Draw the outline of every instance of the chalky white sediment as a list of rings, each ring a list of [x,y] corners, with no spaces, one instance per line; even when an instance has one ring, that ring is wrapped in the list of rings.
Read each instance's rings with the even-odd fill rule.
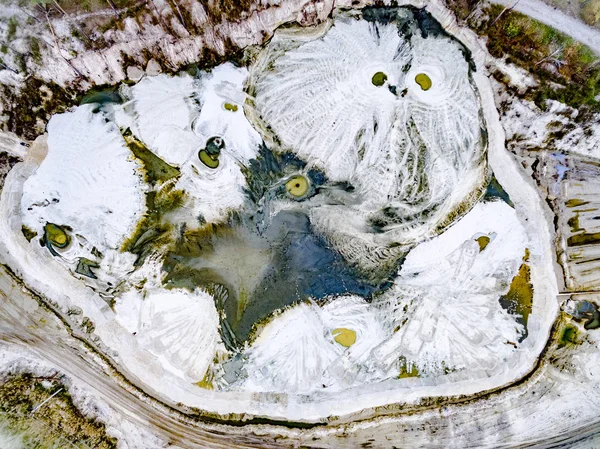
[[[196,80],[189,75],[185,74],[175,77],[164,75],[143,78],[139,83],[130,88],[122,88],[122,94],[130,100],[121,107],[117,107],[116,121],[121,127],[131,126],[131,130],[150,149],[169,164],[179,165],[187,159],[198,143],[190,131],[191,122],[198,107],[194,100],[194,96],[198,88]]]
[[[416,379],[417,384],[397,384],[392,381],[382,384],[362,385],[358,388],[339,391],[328,397],[329,390],[324,390],[312,397],[289,395],[264,395],[257,399],[257,395],[249,391],[219,392],[208,392],[186,384],[187,380],[165,374],[156,374],[149,368],[159,363],[147,352],[137,352],[137,346],[126,344],[126,337],[134,338],[119,326],[109,327],[115,321],[107,321],[106,326],[99,326],[98,335],[111,348],[121,353],[123,367],[135,369],[135,375],[144,383],[156,389],[163,398],[224,413],[247,411],[255,414],[304,420],[319,419],[326,416],[354,412],[366,407],[383,405],[392,402],[419,403],[420,398],[435,395],[470,394],[505,383],[525,373],[529,368],[531,356],[523,366],[510,365],[516,370],[498,376],[474,380],[468,379],[454,384],[452,374],[444,378],[440,384],[426,384],[427,379]],[[533,188],[523,183],[521,177],[515,176],[519,171],[506,153],[502,145],[502,133],[496,118],[491,91],[484,100],[487,109],[486,118],[492,117],[492,131],[496,137],[493,157],[502,162],[496,164],[498,178],[507,189],[520,212],[530,220],[529,226],[534,228],[533,235],[539,235],[544,241],[549,234],[544,220],[533,220],[542,216]],[[15,265],[21,267],[27,277],[26,281],[35,285],[47,283],[49,293],[60,292],[51,296],[62,302],[67,295],[72,296],[74,301],[80,301],[80,297],[86,297],[86,306],[94,303],[81,293],[92,295],[91,289],[79,288],[79,284],[66,282],[64,278],[57,276],[49,281],[41,264],[33,265],[30,257],[22,257],[19,252],[13,250],[11,254],[19,254],[19,259]],[[544,291],[552,293],[555,279],[547,276],[544,270],[544,276],[532,280]],[[537,245],[537,266],[552,260],[548,251],[543,253]],[[18,229],[10,234],[10,248],[26,244],[19,240]],[[539,308],[547,309],[544,314],[552,314],[555,309],[544,301],[539,301]],[[478,79],[478,85],[488,89],[486,77],[482,76]],[[435,83],[434,70],[427,70]],[[530,356],[539,354],[539,344]],[[481,57],[477,61],[480,67],[485,66]],[[19,187],[17,182],[13,180],[11,188]],[[3,195],[3,204],[6,197],[7,188]],[[102,302],[94,292],[94,299]],[[543,290],[543,285],[548,285],[547,290]],[[530,337],[523,344],[530,342]]]
[[[130,127],[135,135],[165,162],[180,168],[182,174],[175,187],[185,191],[187,200],[185,207],[176,214],[178,219],[196,227],[199,222],[217,222],[225,217],[229,212],[240,208],[244,201],[243,188],[246,182],[240,168],[255,157],[262,139],[247,120],[242,106],[247,95],[243,92],[243,83],[247,76],[247,69],[235,67],[232,63],[225,63],[209,71],[200,72],[197,79],[185,74],[174,77],[163,75],[145,78],[133,87],[121,89],[127,100],[123,105],[113,107],[115,120],[123,128]],[[206,146],[208,139],[217,136],[221,137],[226,144],[219,157],[219,166],[215,169],[208,168],[198,160],[198,151]],[[226,102],[232,110],[225,109]]]
[[[140,310],[138,339],[142,347],[159,356],[164,356],[171,365],[193,380],[198,381],[203,379],[209,366],[212,362],[218,348],[222,346],[219,331],[219,320],[213,298],[204,291],[197,290],[193,293],[183,290],[176,289],[169,291],[160,291],[150,292],[144,300]]]
[[[283,32],[277,35],[252,70],[249,85],[254,96],[255,120],[264,130],[268,125],[286,150],[294,152],[311,166],[322,169],[332,181],[349,181],[356,189],[357,202],[351,205],[331,208],[330,213],[340,215],[339,222],[354,223],[350,230],[343,232],[327,228],[323,223],[329,213],[314,216],[318,227],[341,252],[353,243],[336,234],[352,234],[385,246],[390,243],[409,243],[432,234],[462,202],[473,200],[472,194],[484,181],[485,164],[483,156],[485,147],[481,132],[479,96],[470,80],[468,64],[458,44],[446,37],[422,37],[417,29],[410,39],[400,35],[396,24],[376,24],[341,16],[320,37],[310,39]],[[414,81],[418,73],[428,74],[434,85],[425,91]],[[378,235],[364,236],[374,218],[385,233]],[[376,86],[371,78],[380,71],[387,75],[384,86]],[[380,215],[384,208],[393,210],[396,217]]]
[[[514,209],[501,201],[477,204],[473,210],[438,237],[422,243],[409,253],[392,288],[369,304],[355,296],[336,298],[322,307],[312,303],[295,306],[276,317],[267,325],[247,352],[248,380],[232,387],[252,390],[308,392],[324,388],[341,389],[356,385],[397,377],[404,363],[406,368],[416,367],[422,377],[438,378],[451,369],[457,378],[468,378],[475,373],[501,371],[509,359],[520,351],[515,347],[525,328],[518,321],[518,316],[503,309],[498,300],[508,291],[512,279],[516,275],[528,245],[528,239]],[[356,342],[347,349],[334,342],[332,331],[340,326],[357,332]],[[481,252],[476,237],[490,237],[488,245]]]
[[[85,105],[63,114],[55,115],[48,124],[48,154],[32,176],[24,183],[21,210],[23,223],[41,236],[46,222],[72,227],[73,234],[79,234],[99,250],[118,249],[145,212],[145,204],[140,167],[134,160],[117,127],[112,123],[106,121],[102,113],[93,113],[93,105]]]
[[[246,96],[243,90],[243,83],[247,75],[246,68],[236,68],[231,63],[226,63],[200,75],[197,97],[201,107],[193,121],[192,126],[197,145],[182,165],[182,175],[176,186],[188,192],[189,200],[184,211],[189,221],[196,221],[199,217],[208,222],[215,222],[225,217],[228,212],[239,209],[244,204],[245,196],[243,191],[246,181],[241,168],[257,155],[262,140],[247,120],[242,107]],[[199,161],[197,151],[205,146],[209,138],[220,136],[226,144],[219,157],[219,166],[215,169],[209,168]],[[235,110],[224,109],[226,103]]]
[[[376,300],[376,304],[398,330],[392,337],[374,351],[372,361],[383,366],[391,367],[398,362],[398,354],[402,355],[410,365],[416,366],[423,375],[443,374],[446,369],[459,370],[491,370],[503,364],[513,354],[524,328],[517,320],[518,316],[500,307],[499,298],[506,293],[522,262],[528,243],[526,232],[519,222],[515,210],[502,201],[477,204],[472,211],[441,235],[417,246],[407,257],[392,288]],[[491,240],[482,251],[476,238],[484,236]]]
[[[343,296],[330,300],[323,308],[314,303],[302,303],[288,309],[267,324],[245,355],[248,359],[245,369],[248,374],[247,378],[235,384],[230,388],[252,391],[284,391],[298,393],[309,393],[324,387],[337,390],[360,384],[367,380],[361,369],[367,361],[373,348],[385,340],[389,333],[378,315],[379,311],[370,306],[365,300],[357,296]],[[334,340],[334,330],[338,328],[347,328],[356,333],[356,342],[347,349]]]

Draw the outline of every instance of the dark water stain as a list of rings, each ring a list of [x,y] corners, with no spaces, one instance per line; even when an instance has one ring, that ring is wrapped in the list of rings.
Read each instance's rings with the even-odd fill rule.
[[[86,94],[81,98],[80,103],[81,105],[90,104],[97,104],[100,106],[107,104],[121,104],[123,101],[123,97],[118,93],[119,87],[117,86],[113,86],[111,87],[102,87],[98,89],[92,89],[86,92]]]
[[[589,330],[594,330],[600,328],[600,310],[599,312],[598,307],[595,303],[588,301],[581,301],[577,303],[577,307],[572,315],[576,320],[584,322],[584,329]]]
[[[313,233],[307,216],[301,212],[283,212],[276,216],[268,231],[269,238],[277,243],[272,268],[263,279],[258,287],[251,295],[243,314],[237,320],[229,319],[232,327],[241,340],[246,340],[250,334],[254,323],[266,317],[273,311],[309,298],[320,299],[330,295],[355,294],[368,297],[388,284],[376,285],[362,279],[354,269],[347,264],[340,254],[330,248],[322,238]],[[233,310],[228,310],[228,316],[233,315]]]
[[[283,211],[275,216],[263,234],[258,232],[252,218],[246,217],[231,225],[208,229],[195,235],[190,234],[169,254],[163,267],[165,273],[164,284],[168,287],[182,287],[192,290],[198,287],[213,289],[216,284],[226,288],[226,294],[217,295],[216,304],[221,316],[223,338],[232,349],[238,349],[249,339],[256,324],[269,318],[274,312],[311,297],[316,300],[339,294],[355,294],[367,297],[389,286],[389,281],[377,285],[364,280],[353,268],[319,236],[313,232],[308,218],[303,211]]]
[[[506,203],[514,209],[514,205],[510,198],[510,197],[496,178],[494,174],[492,177],[487,187],[484,197],[484,201],[492,201],[496,199],[500,199]]]
[[[269,192],[273,190],[273,186],[290,177],[302,171],[309,181],[311,193],[302,197],[307,198],[318,191],[319,187],[327,183],[327,178],[323,172],[315,168],[307,169],[306,162],[289,152],[277,153],[270,150],[266,145],[262,144],[259,148],[257,157],[249,162],[247,166],[242,167],[242,171],[246,179],[246,185],[245,192],[251,201],[257,205],[268,196]],[[282,185],[279,193],[283,192],[283,183]]]
[[[443,38],[448,39],[458,44],[460,50],[468,64],[471,71],[476,71],[476,67],[472,58],[471,51],[460,41],[446,32],[440,23],[428,12],[423,8],[420,9],[413,6],[367,6],[362,11],[362,18],[370,23],[387,25],[394,22],[397,25],[399,34],[409,39],[418,31],[423,38]]]
[[[397,272],[398,264],[390,264],[374,282],[373,276],[361,273],[330,246],[324,238],[313,231],[304,202],[325,192],[330,196],[333,191],[352,196],[353,186],[342,183],[331,183],[321,171],[306,167],[306,163],[290,153],[277,153],[262,145],[258,157],[242,168],[247,183],[245,191],[248,201],[243,211],[234,213],[222,224],[206,224],[196,229],[180,229],[177,240],[171,244],[163,265],[163,285],[168,288],[205,289],[215,297],[215,303],[220,316],[223,340],[231,350],[239,349],[253,335],[258,323],[263,323],[276,312],[296,303],[310,298],[318,301],[331,296],[346,294],[355,294],[369,299],[373,294],[389,287],[392,276]],[[292,195],[286,187],[290,180],[300,177],[308,184],[306,192],[299,196]],[[272,216],[271,206],[276,201],[286,205],[286,209]]]

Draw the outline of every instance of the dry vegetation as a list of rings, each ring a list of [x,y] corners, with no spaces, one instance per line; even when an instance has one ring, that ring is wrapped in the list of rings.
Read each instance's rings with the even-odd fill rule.
[[[53,379],[42,379],[29,374],[22,374],[0,379],[0,411],[0,416],[4,424],[14,433],[23,435],[23,441],[27,448],[85,447],[99,449],[113,449],[117,447],[116,439],[106,435],[104,424],[83,416],[79,410],[74,406],[70,395],[64,386]],[[56,393],[54,397],[41,406],[39,405]],[[46,381],[46,387],[42,382]]]
[[[459,19],[464,21],[481,36],[487,36],[487,47],[491,55],[498,58],[506,58],[507,62],[516,64],[531,72],[540,82],[540,86],[527,92],[526,96],[543,109],[546,99],[553,99],[577,108],[583,107],[595,111],[600,111],[600,102],[596,98],[600,93],[600,60],[589,48],[575,41],[570,37],[527,16],[514,11],[503,11],[504,7],[497,5],[486,6],[478,8],[479,2],[475,0],[449,0],[448,4],[454,11]]]
[[[580,15],[583,20],[590,25],[600,27],[600,0],[582,0],[581,3]]]

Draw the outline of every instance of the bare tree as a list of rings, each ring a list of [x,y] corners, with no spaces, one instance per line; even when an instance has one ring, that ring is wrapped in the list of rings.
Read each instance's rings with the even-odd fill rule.
[[[108,5],[109,4],[113,11],[116,17],[120,16],[119,15],[116,6],[112,0],[107,0]]]
[[[69,16],[60,5],[57,0],[52,0],[53,3],[55,7],[69,22],[70,23],[76,28],[87,41],[90,42],[90,40],[89,36],[85,32],[82,27],[81,28],[78,24],[71,20]]]
[[[510,11],[518,4],[520,0],[516,0],[513,4],[504,8],[501,12],[494,20],[490,25],[491,28],[501,17],[505,12]]]
[[[32,4],[37,6],[43,13],[46,19],[48,26],[53,37],[55,47],[59,55],[73,70],[78,76],[85,77],[63,54],[60,46],[60,42],[56,34],[53,26],[50,19],[50,10],[48,6],[51,2],[51,0],[31,0]]]
[[[173,3],[177,11],[180,21],[185,29],[187,30],[187,28],[182,14],[178,4],[177,1],[178,0],[172,0]]]

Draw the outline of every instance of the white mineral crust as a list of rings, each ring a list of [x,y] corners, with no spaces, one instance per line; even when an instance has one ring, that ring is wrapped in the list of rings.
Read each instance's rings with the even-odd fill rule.
[[[106,121],[102,114],[93,112],[93,105],[85,105],[63,114],[55,115],[48,124],[48,155],[23,186],[23,196],[21,200],[21,215],[24,224],[41,236],[47,222],[72,228],[74,234],[80,235],[101,251],[105,249],[118,249],[145,212],[145,203],[139,166],[128,149],[117,127],[112,123]]]

